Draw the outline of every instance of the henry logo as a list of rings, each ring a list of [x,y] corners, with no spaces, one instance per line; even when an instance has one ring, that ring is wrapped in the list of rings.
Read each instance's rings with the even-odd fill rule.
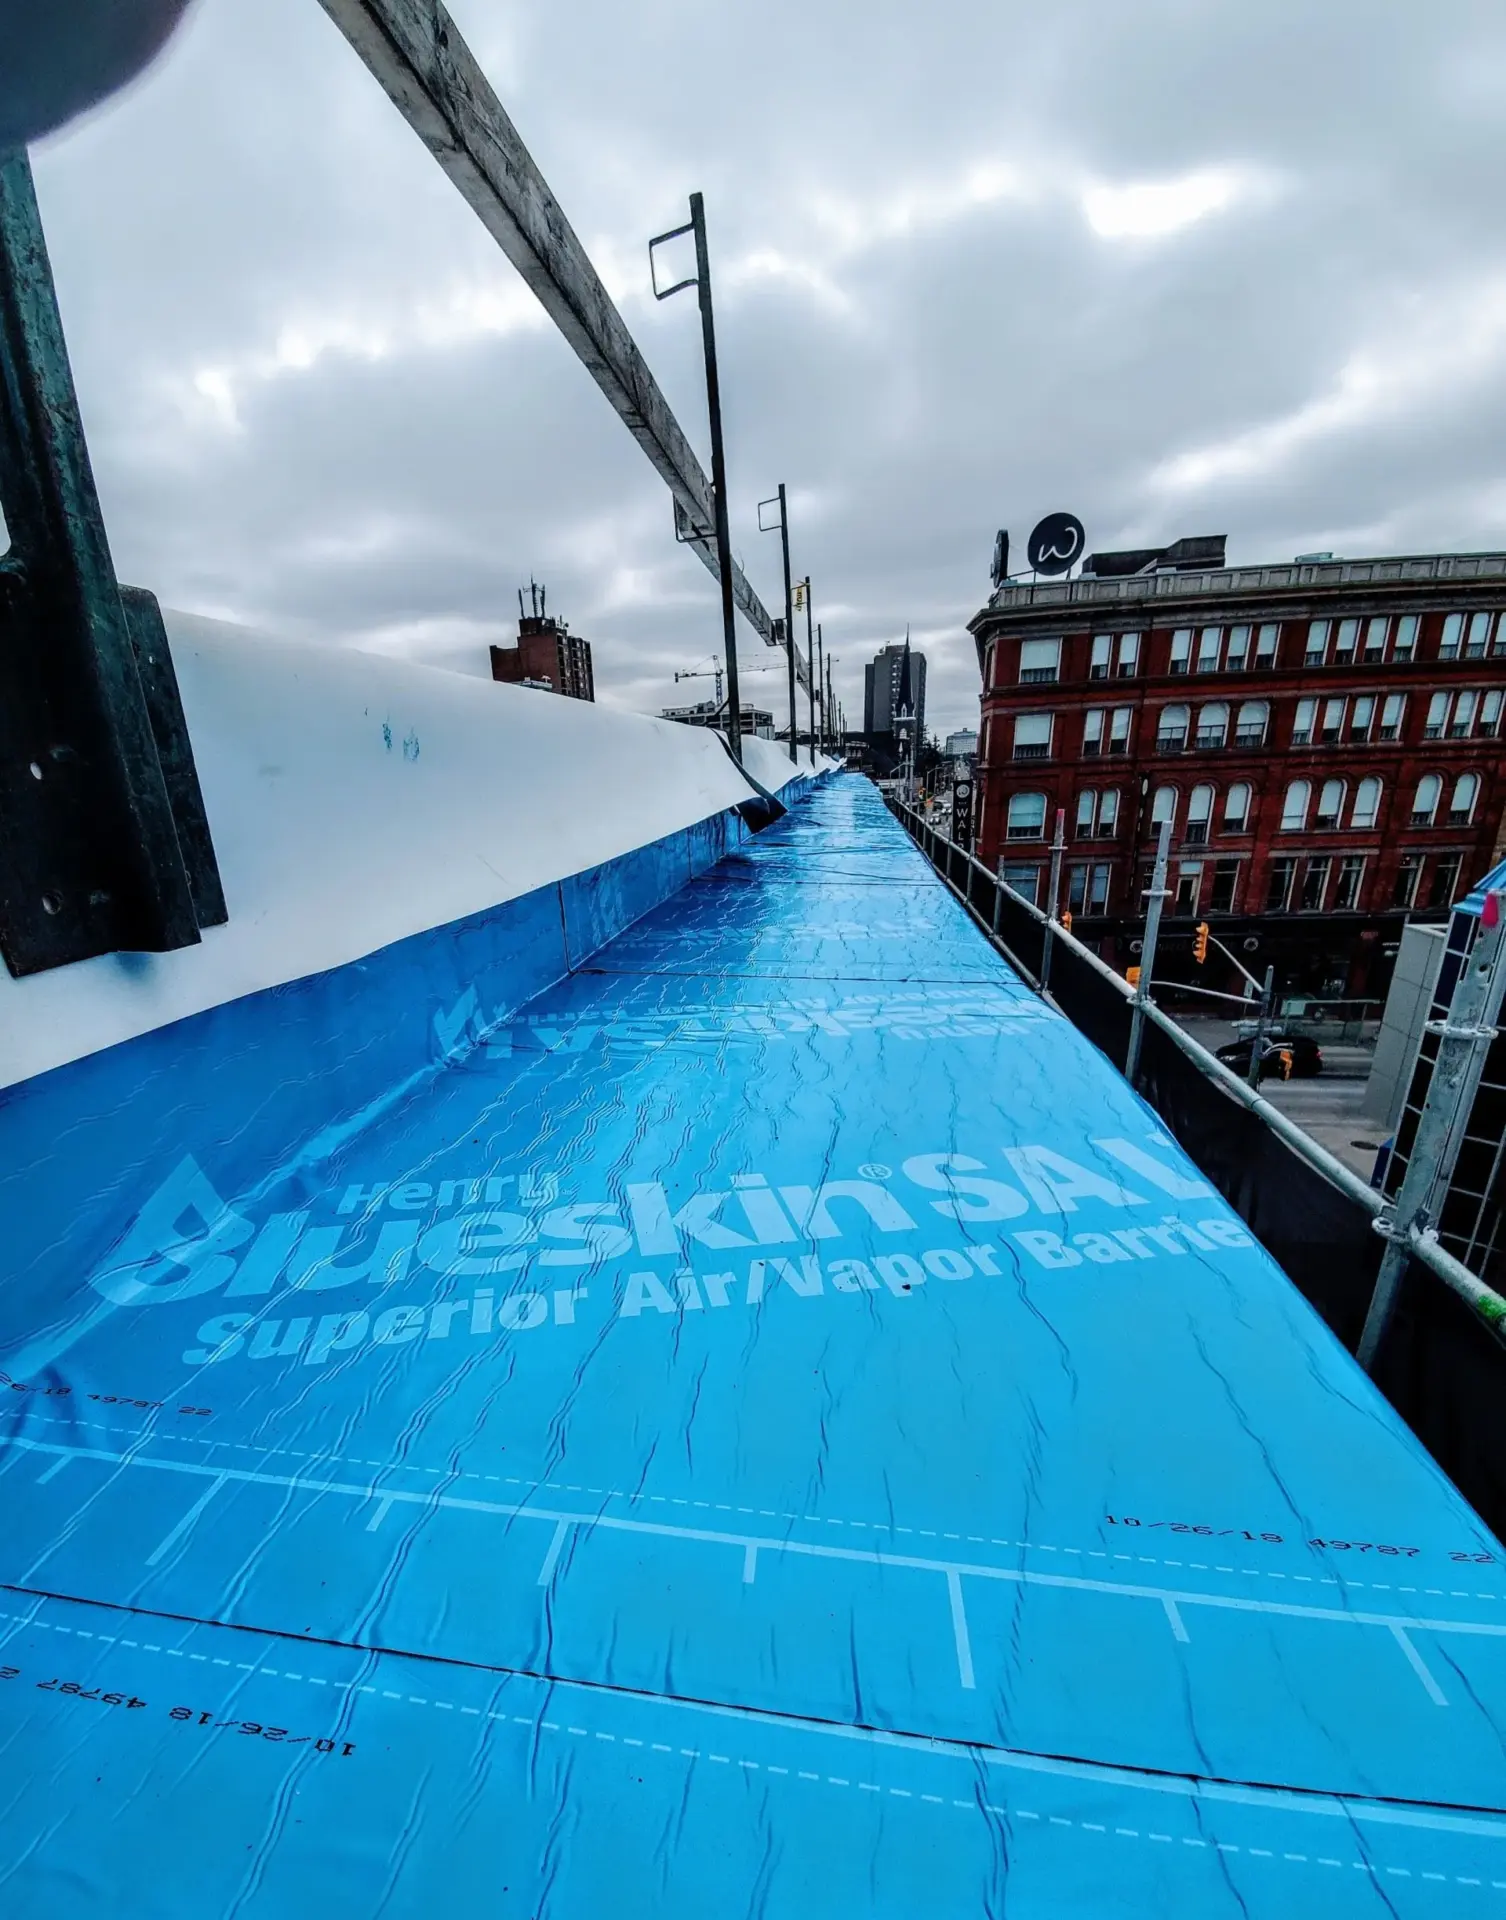
[[[111,1259],[92,1277],[95,1289],[119,1306],[146,1301],[167,1302],[195,1297],[225,1284],[236,1274],[236,1252],[254,1238],[254,1226],[224,1202],[192,1156],[184,1158],[147,1202]]]

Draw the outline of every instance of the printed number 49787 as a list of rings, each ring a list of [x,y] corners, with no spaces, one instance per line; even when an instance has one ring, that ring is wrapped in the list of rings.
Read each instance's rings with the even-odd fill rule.
[[[54,1677],[48,1681],[35,1683],[40,1690],[57,1690],[62,1694],[89,1700],[96,1700],[108,1705],[142,1709],[147,1703],[143,1699],[120,1692],[105,1692],[98,1688],[85,1688],[78,1682],[61,1682]]]

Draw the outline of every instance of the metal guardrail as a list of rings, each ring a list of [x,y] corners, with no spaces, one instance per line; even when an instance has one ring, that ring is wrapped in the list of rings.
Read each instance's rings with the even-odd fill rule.
[[[1384,1002],[1365,999],[1326,999],[1298,994],[1282,997],[1277,1016],[1286,1032],[1336,1044],[1354,1045],[1377,1038],[1382,1023]]]
[[[942,877],[1024,979],[1067,1018],[1071,1016],[999,935],[1000,908],[1005,897],[1040,926],[1048,954],[1052,942],[1062,942],[1131,1006],[1136,990],[1094,951],[1007,884],[971,852],[943,837],[922,815],[895,798],[888,803]],[[1203,1076],[1251,1112],[1316,1173],[1364,1211],[1379,1233],[1385,1230],[1388,1203],[1384,1197],[1206,1049],[1151,1000],[1142,999],[1143,1017],[1182,1051]],[[1457,1294],[1500,1342],[1506,1346],[1506,1301],[1440,1245],[1434,1234],[1414,1228],[1406,1236],[1406,1243],[1416,1260]],[[991,915],[981,912],[972,894],[979,879],[994,899]],[[960,887],[957,880],[959,864],[966,879]]]

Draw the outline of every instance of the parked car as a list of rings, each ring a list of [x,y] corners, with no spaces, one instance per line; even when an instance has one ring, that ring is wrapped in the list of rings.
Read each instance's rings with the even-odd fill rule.
[[[1315,1040],[1305,1035],[1267,1034],[1264,1038],[1259,1078],[1312,1077],[1322,1074],[1323,1053]],[[1217,1050],[1217,1057],[1220,1062],[1242,1076],[1248,1076],[1254,1035],[1238,1038]]]

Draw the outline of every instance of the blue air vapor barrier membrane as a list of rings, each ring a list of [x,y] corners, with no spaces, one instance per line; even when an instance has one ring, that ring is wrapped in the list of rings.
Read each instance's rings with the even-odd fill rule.
[[[1404,1916],[1506,1913],[1506,1575],[1500,1549],[1261,1249],[1105,1061],[996,958],[862,780],[833,780],[509,1017],[484,928],[463,936],[485,979],[468,1005],[422,1001],[449,1040],[437,1065],[356,1123],[332,1124],[318,1049],[297,1083],[307,1149],[289,1149],[271,1120],[255,1003],[131,1043],[20,1090],[7,1115],[0,1365],[0,1907],[73,1916],[620,1915]],[[397,1047],[432,971],[394,949],[352,986],[348,1052]]]

